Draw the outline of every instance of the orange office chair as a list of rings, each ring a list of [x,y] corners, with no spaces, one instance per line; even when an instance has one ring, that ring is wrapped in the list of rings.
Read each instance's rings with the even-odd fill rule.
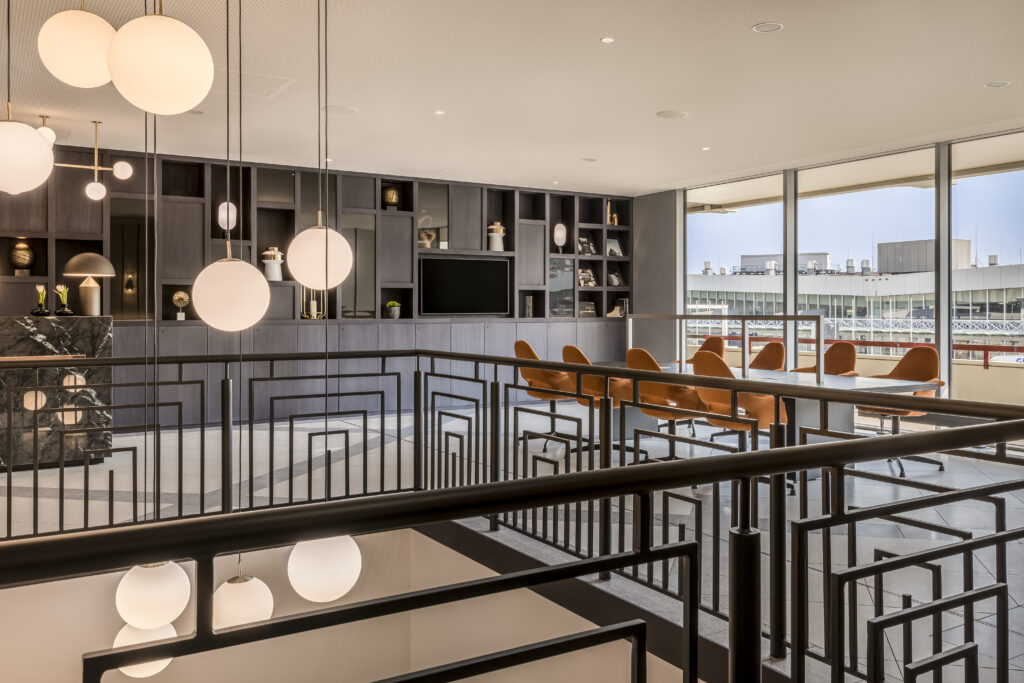
[[[704,341],[699,348],[697,352],[704,351],[708,351],[720,357],[724,357],[725,344],[724,339],[720,336],[709,336]],[[694,362],[692,357],[684,362],[691,365]],[[676,361],[677,365],[682,361]]]
[[[829,375],[850,376],[858,376],[856,369],[857,354],[855,345],[846,341],[840,341],[834,343],[827,348],[824,354],[824,373]],[[817,364],[811,366],[792,369],[793,372],[810,373],[817,373]]]
[[[775,400],[772,395],[762,394],[740,393],[737,398],[738,405],[744,412],[744,416],[757,420],[756,429],[752,429],[753,425],[736,422],[726,419],[708,418],[708,424],[739,434],[741,450],[746,450],[746,437],[748,432],[753,431],[752,438],[756,440],[758,431],[769,427],[774,419]],[[694,357],[694,371],[696,375],[729,378],[734,378],[734,374],[722,358],[710,352],[698,351]],[[731,393],[727,390],[697,387],[697,392],[709,411],[727,416],[731,416]],[[780,418],[783,423],[788,422],[784,406],[780,406]]]
[[[575,392],[575,379],[565,372],[526,368],[520,367],[519,371],[522,378],[531,389],[525,390],[529,397],[549,401],[549,409],[552,414],[556,412],[556,402],[571,397],[563,395],[546,392],[543,389],[571,392]],[[515,356],[520,359],[529,360],[540,360],[538,355],[529,343],[523,340],[517,340],[514,345]],[[558,436],[556,421],[553,415],[549,419],[549,436]],[[544,440],[542,451],[547,452],[548,441]]]
[[[936,396],[937,390],[945,384],[939,377],[939,355],[933,347],[912,347],[889,373],[872,376],[877,378],[896,379],[932,383],[936,385],[935,389],[923,390],[914,392],[914,396],[932,397]],[[884,422],[886,417],[892,418],[892,434],[898,434],[900,430],[900,417],[916,416],[925,416],[924,412],[858,405],[857,408],[861,414],[874,415],[880,418],[880,434],[884,429]],[[935,465],[944,472],[944,465],[940,460],[919,456],[905,456],[905,459]],[[889,459],[897,463],[900,477],[905,477],[905,472],[900,458]]]
[[[595,375],[582,375],[581,384],[581,393],[595,398],[594,406],[599,408],[604,392],[604,377]],[[617,378],[609,378],[609,394],[613,400],[613,407],[618,407],[620,400],[632,400],[632,384],[630,380]],[[562,351],[563,362],[584,365],[593,365],[587,357],[578,347],[571,345],[565,345]],[[574,373],[566,373],[570,379],[571,391],[576,391],[576,377]],[[577,400],[581,406],[589,406],[591,402],[580,396]]]
[[[641,381],[638,385],[638,392],[641,403],[698,411],[708,410],[694,387]],[[643,348],[632,348],[627,351],[626,359],[627,367],[631,369],[661,372],[661,365]],[[693,418],[681,418],[678,413],[641,406],[640,411],[644,414],[659,420],[668,420],[669,434],[675,434],[676,422],[683,422],[689,425],[692,437],[696,435]]]
[[[754,369],[779,371],[784,369],[786,360],[785,355],[785,346],[779,342],[769,342],[763,347],[749,363],[749,368]]]

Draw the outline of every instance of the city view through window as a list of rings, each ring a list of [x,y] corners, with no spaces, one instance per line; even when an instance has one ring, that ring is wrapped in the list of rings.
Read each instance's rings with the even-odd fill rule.
[[[863,375],[886,371],[910,346],[935,343],[934,150],[928,149],[805,170],[797,173],[797,312],[824,316],[826,337],[856,342]],[[984,385],[1006,379],[1018,386],[1024,378],[977,375],[977,370],[1024,370],[1024,133],[953,144],[951,279],[953,292],[950,315],[954,359],[952,396],[984,399]],[[689,313],[770,315],[783,312],[783,232],[782,175],[697,189],[687,193],[687,307]],[[691,332],[739,335],[738,324],[690,326]],[[767,322],[750,327],[752,336],[779,336],[782,325]],[[1007,399],[1024,404],[1024,388]],[[800,336],[813,336],[812,327],[804,327]]]

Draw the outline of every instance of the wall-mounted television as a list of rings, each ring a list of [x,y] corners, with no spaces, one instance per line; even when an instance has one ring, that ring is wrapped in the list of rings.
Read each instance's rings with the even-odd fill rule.
[[[504,258],[475,258],[423,257],[420,261],[419,283],[420,315],[508,315],[510,310],[509,282],[509,260]]]

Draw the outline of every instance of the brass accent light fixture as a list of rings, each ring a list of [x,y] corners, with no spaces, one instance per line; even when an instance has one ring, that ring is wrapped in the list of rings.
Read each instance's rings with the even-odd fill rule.
[[[92,121],[94,128],[94,153],[93,164],[87,165],[60,163],[55,163],[54,166],[89,170],[93,171],[93,180],[86,185],[85,193],[88,198],[97,201],[102,200],[106,195],[107,189],[99,180],[99,171],[111,171],[116,178],[122,180],[130,178],[134,172],[132,167],[127,161],[118,161],[111,167],[99,166],[98,131],[99,121]]]

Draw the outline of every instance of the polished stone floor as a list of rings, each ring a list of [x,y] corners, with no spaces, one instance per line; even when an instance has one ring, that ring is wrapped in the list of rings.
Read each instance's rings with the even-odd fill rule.
[[[161,434],[159,499],[155,495],[156,442],[152,436],[120,435],[115,438],[116,453],[89,467],[16,472],[10,483],[11,498],[0,509],[0,523],[17,535],[83,528],[87,515],[89,527],[148,519],[219,512],[222,499],[220,429],[188,429],[179,443],[177,431]],[[412,419],[405,416],[400,435],[394,414],[381,418],[316,420],[296,423],[290,433],[286,420],[271,431],[266,423],[254,427],[250,470],[249,431],[234,428],[233,505],[246,507],[324,499],[327,487],[328,467],[323,434],[330,431],[330,486],[332,498],[413,486]],[[961,489],[1023,477],[1024,473],[1012,466],[941,455],[946,471],[922,463],[906,462],[908,479],[900,485],[849,477],[846,488],[847,504],[862,507],[927,495],[914,481]],[[449,484],[486,474],[485,448],[473,453],[477,430],[464,411],[451,410],[440,418],[445,456],[436,456],[437,483],[444,484],[446,463]],[[857,564],[871,562],[876,549],[902,554],[955,541],[948,535],[898,522],[875,520],[857,526]],[[1024,680],[1024,543],[1008,545],[1010,677]],[[995,530],[993,505],[982,500],[926,508],[906,516],[980,536]],[[550,475],[558,462],[559,471],[586,469],[588,458],[565,453],[563,444],[530,438],[528,455],[520,453],[519,471],[536,468],[537,477]],[[898,609],[905,593],[914,605],[929,601],[931,593],[930,573],[914,568],[886,575],[881,596],[884,611]],[[810,641],[820,648],[824,621],[822,536],[814,533],[810,545]],[[982,680],[995,680],[995,607],[991,600],[975,608],[975,639],[981,648]],[[711,605],[712,486],[676,492],[701,501],[703,522],[699,531],[703,544],[702,601]],[[682,524],[689,539],[697,530],[694,503],[672,499],[665,520],[660,496],[655,502],[656,519],[655,540],[660,540],[664,523],[669,526],[669,539],[675,540]],[[721,606],[727,606],[727,542],[731,499],[728,485],[722,485],[718,511],[721,527]],[[571,548],[587,552],[588,536],[573,534],[577,520],[586,528],[588,507],[560,507],[559,528],[570,519]],[[944,649],[963,642],[964,610],[955,610],[943,616],[940,640]],[[942,590],[946,596],[964,589],[964,562],[953,558],[941,562]],[[902,634],[894,628],[886,633],[887,676],[902,679]],[[995,582],[995,550],[980,551],[973,559],[974,587]],[[931,621],[922,619],[913,629],[913,655],[916,660],[932,651]],[[1008,528],[1024,526],[1024,492],[1004,494]],[[859,616],[866,619],[875,609],[873,583],[865,581],[856,589]],[[832,565],[846,566],[846,528],[832,532]],[[613,537],[619,538],[619,523],[630,524],[630,503],[613,508]],[[714,457],[717,453],[701,446],[677,446],[677,457]],[[523,413],[520,428],[544,433],[548,420]],[[759,487],[760,528],[768,530],[768,488]],[[821,509],[821,483],[812,480],[807,493],[811,512]],[[767,624],[767,553],[770,538],[763,532],[762,584],[765,588],[764,615]],[[883,460],[859,466],[859,470],[894,475],[895,467]],[[650,458],[667,456],[667,444],[649,439],[643,446]],[[547,538],[553,538],[555,510],[538,511],[538,526],[548,514]],[[792,520],[799,515],[798,496],[787,497],[787,513]],[[949,667],[944,681],[962,680],[961,669]],[[866,648],[861,624],[858,651],[862,668]],[[676,587],[675,566],[669,568],[669,589]],[[705,439],[712,429],[698,426],[699,436]],[[528,515],[520,521],[533,530],[533,517]],[[721,443],[734,443],[734,437],[723,437]],[[424,480],[431,482],[429,463]],[[89,495],[83,494],[87,476]]]

